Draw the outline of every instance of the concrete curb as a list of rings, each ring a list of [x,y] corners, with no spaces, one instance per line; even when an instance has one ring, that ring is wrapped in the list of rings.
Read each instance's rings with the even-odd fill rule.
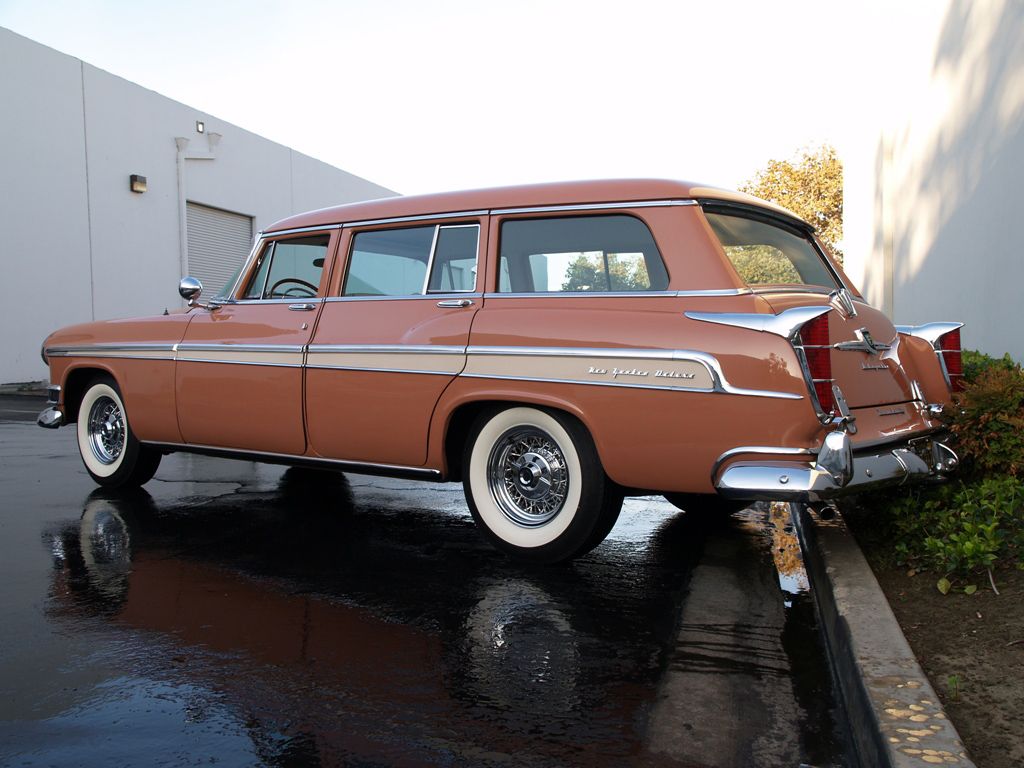
[[[930,765],[974,767],[954,726],[949,720],[905,638],[892,611],[867,562],[841,518],[823,522],[810,514],[804,504],[791,506],[812,590],[817,604],[830,657],[849,722],[853,745],[861,765],[897,768],[919,768]]]

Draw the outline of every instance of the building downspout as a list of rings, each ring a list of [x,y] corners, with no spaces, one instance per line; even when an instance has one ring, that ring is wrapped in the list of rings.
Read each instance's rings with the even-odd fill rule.
[[[177,148],[176,157],[176,168],[178,199],[179,258],[180,266],[179,272],[182,277],[188,274],[187,222],[185,174],[186,153],[190,140],[181,136],[174,139]],[[186,305],[183,298],[182,306]]]

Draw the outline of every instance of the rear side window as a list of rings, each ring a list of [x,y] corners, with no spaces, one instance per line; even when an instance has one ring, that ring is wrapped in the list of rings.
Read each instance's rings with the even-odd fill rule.
[[[668,289],[668,277],[661,255],[647,226],[637,218],[626,215],[586,216],[504,221],[501,227],[501,237],[498,291],[511,293],[656,291]]]
[[[820,286],[832,289],[839,287],[836,280],[808,235],[796,229],[741,216],[706,212],[706,217],[730,261],[742,279],[749,285],[791,284]]]
[[[356,235],[353,242],[343,296],[412,296],[432,292],[466,292],[475,288],[479,224],[465,225],[435,225],[362,232]]]

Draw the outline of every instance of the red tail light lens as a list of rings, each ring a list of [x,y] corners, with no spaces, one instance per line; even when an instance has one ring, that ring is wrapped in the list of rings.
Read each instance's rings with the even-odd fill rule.
[[[941,336],[938,341],[939,353],[942,357],[952,391],[957,392],[964,390],[961,338],[960,329],[956,329]]]
[[[832,388],[833,382],[831,367],[831,351],[828,312],[802,325],[799,335],[799,343],[803,350],[811,380],[822,413],[827,414],[835,410],[835,402]]]

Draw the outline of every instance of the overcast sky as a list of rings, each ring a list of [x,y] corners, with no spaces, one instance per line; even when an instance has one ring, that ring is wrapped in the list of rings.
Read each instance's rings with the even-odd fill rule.
[[[888,74],[882,64],[898,54],[900,41],[891,39],[892,19],[930,13],[929,0],[846,2],[650,2],[643,0],[564,2],[431,2],[396,0],[369,2],[247,2],[115,0],[0,0],[0,25],[98,67],[402,193],[580,178],[652,176],[692,179],[735,188],[772,158],[788,158],[802,147],[842,142],[853,132],[873,129],[858,117],[878,106]]]

